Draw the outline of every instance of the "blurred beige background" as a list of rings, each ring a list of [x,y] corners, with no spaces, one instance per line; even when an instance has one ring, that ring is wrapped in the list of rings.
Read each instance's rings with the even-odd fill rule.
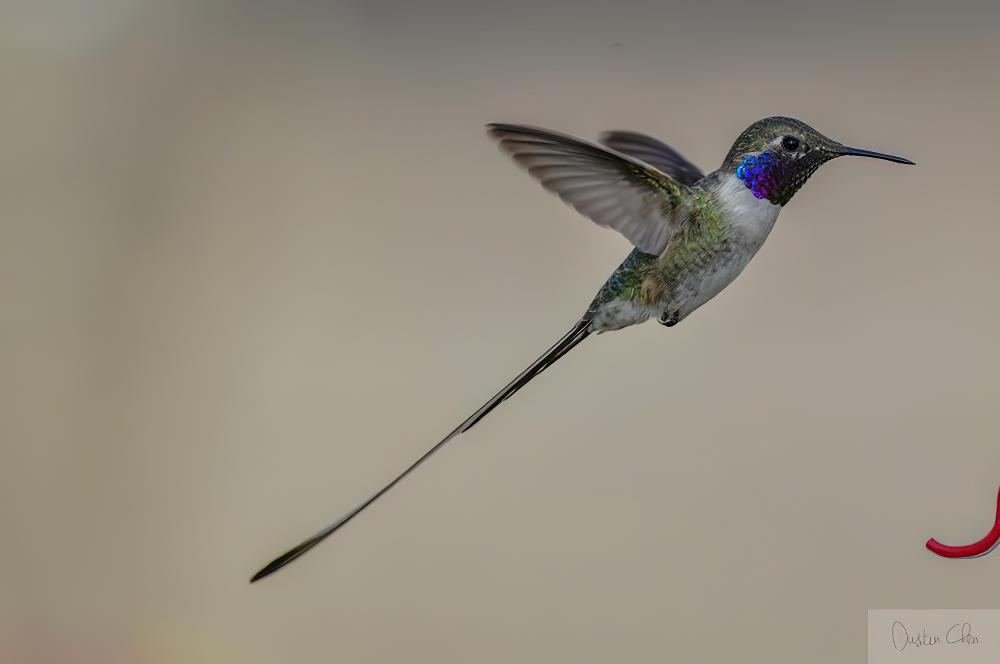
[[[826,3],[821,7],[754,2],[640,3],[155,3],[151,2],[4,2],[0,19],[0,267],[0,660],[7,662],[731,662],[864,662],[868,607],[996,607],[1000,554],[968,562],[941,561],[923,549],[926,537],[966,544],[988,530],[1000,477],[997,280],[996,154],[1000,149],[1000,11],[989,3]],[[482,135],[485,121],[529,122],[584,136],[627,127],[660,135],[708,171],[747,124],[772,113],[796,116],[846,143],[910,156],[917,168],[849,158],[826,165],[788,207],[764,250],[735,284],[676,329],[651,324],[591,339],[326,544],[266,583],[246,583],[258,566],[356,503],[454,426],[565,331],[630,247],[621,237],[588,224],[512,166]]]

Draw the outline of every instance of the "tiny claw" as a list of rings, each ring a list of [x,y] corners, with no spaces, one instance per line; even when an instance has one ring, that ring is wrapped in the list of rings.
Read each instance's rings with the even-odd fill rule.
[[[667,327],[671,327],[675,325],[679,322],[678,313],[670,314],[667,312],[663,312],[660,316],[658,320],[659,323]]]
[[[964,559],[978,557],[986,554],[993,550],[1000,542],[1000,491],[998,493],[996,517],[993,528],[978,542],[962,546],[955,546],[945,545],[932,538],[927,541],[926,548],[939,556],[950,558],[960,558]]]

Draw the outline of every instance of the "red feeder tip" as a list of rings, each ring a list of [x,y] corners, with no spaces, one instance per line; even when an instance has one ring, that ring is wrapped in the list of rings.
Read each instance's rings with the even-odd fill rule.
[[[994,548],[1000,541],[1000,491],[998,493],[996,517],[993,528],[982,539],[975,543],[962,546],[951,546],[942,544],[932,537],[926,544],[927,549],[940,556],[948,558],[970,558],[984,555]]]

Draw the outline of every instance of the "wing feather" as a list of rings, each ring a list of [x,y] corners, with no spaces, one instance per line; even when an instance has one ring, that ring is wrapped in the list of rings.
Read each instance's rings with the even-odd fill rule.
[[[617,130],[604,132],[598,141],[605,146],[649,164],[683,184],[690,185],[704,177],[702,171],[673,148],[653,137],[638,132]]]
[[[490,124],[487,132],[508,155],[546,188],[600,226],[616,229],[643,252],[659,255],[664,252],[673,234],[686,217],[691,194],[689,188],[655,167],[615,150],[566,135],[535,127],[504,124]]]

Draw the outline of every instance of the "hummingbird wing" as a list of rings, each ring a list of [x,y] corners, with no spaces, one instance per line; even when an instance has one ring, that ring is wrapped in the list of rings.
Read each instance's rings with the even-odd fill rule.
[[[614,150],[630,156],[651,165],[685,185],[691,185],[704,177],[704,173],[695,165],[689,161],[676,150],[655,138],[638,132],[619,130],[603,132],[599,139],[600,143]]]
[[[599,225],[617,230],[642,252],[661,256],[678,226],[687,218],[693,194],[689,187],[643,161],[600,145],[541,128],[504,124],[489,124],[488,135],[499,143],[499,147],[523,167],[545,187]]]

